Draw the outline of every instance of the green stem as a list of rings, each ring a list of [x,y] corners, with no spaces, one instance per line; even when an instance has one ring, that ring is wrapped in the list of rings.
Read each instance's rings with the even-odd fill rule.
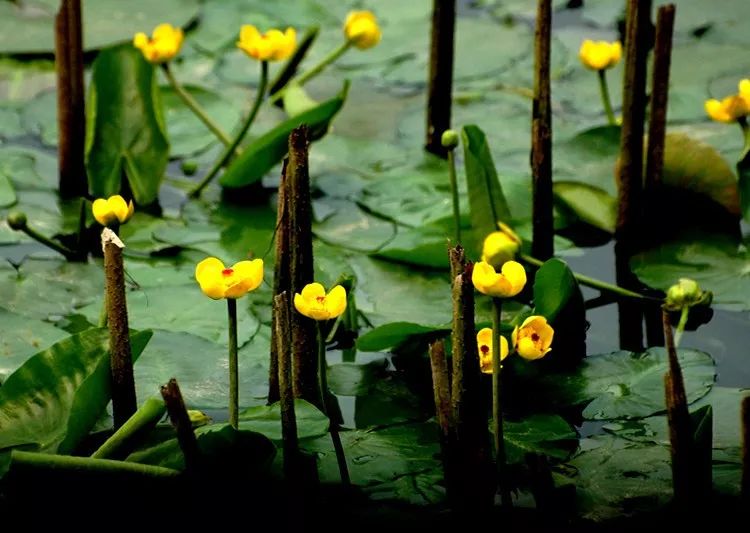
[[[175,77],[168,63],[163,63],[162,66],[165,76],[175,92],[185,104],[206,126],[225,146],[229,146],[232,142],[228,135],[211,119],[200,105],[182,86]]]
[[[602,69],[597,71],[599,82],[601,96],[603,107],[608,119],[609,125],[613,126],[617,124],[611,103],[606,75],[606,70]]]
[[[689,315],[689,306],[684,306],[681,310],[680,318],[676,327],[674,335],[674,343],[675,347],[679,347],[680,340],[685,328]]]
[[[456,244],[460,244],[461,240],[460,217],[459,199],[458,192],[456,170],[454,150],[449,148],[447,156],[448,158],[449,173],[452,197],[453,211],[455,230]]]
[[[75,252],[43,235],[27,225],[25,225],[20,229],[30,237],[42,244],[56,251],[64,256],[69,260],[75,257]]]
[[[232,427],[238,429],[239,398],[238,379],[238,352],[237,329],[237,320],[236,299],[231,298],[227,298],[228,318],[228,334],[229,356],[229,421]]]
[[[742,116],[737,119],[737,121],[741,129],[743,134],[744,144],[742,152],[740,159],[743,159],[750,151],[750,127],[748,124],[746,117]]]
[[[129,444],[133,442],[137,435],[154,427],[164,415],[166,408],[163,400],[155,398],[149,398],[130,418],[91,455],[91,458],[105,459],[123,455],[122,451],[127,451]]]
[[[132,462],[84,457],[59,455],[13,450],[11,454],[11,468],[39,469],[76,472],[95,472],[113,474],[122,473],[139,475],[154,478],[173,478],[181,475],[180,471],[169,468]]]
[[[624,297],[648,301],[661,301],[661,299],[651,297],[632,291],[628,290],[616,285],[608,283],[574,272],[572,276],[581,284],[601,291],[610,293]],[[537,267],[541,267],[545,262],[525,254],[519,254],[519,258],[528,263]]]
[[[268,65],[267,61],[261,61],[261,74],[255,100],[252,108],[244,124],[233,140],[209,171],[204,179],[189,193],[189,197],[196,198],[200,195],[203,189],[212,181],[222,168],[226,164],[241,142],[255,119],[265,95],[268,78]]]
[[[328,396],[327,377],[326,348],[322,325],[323,321],[316,321],[317,329],[318,351],[318,371],[319,385],[321,397],[321,404],[323,411],[329,418],[329,430],[336,456],[342,484],[347,490],[351,484],[343,446],[340,438],[338,425],[331,417],[327,400]]]
[[[502,310],[502,299],[493,297],[492,330],[492,395],[493,433],[497,473],[497,480],[503,506],[513,506],[506,477],[506,461],[503,430],[501,387],[501,349],[500,334]]]
[[[347,51],[351,46],[351,42],[347,40],[338,47],[333,50],[316,65],[290,81],[287,85],[287,87],[292,84],[302,86],[313,78],[321,73],[328,65],[332,63]],[[271,99],[273,103],[282,98],[286,91],[286,88],[275,93]]]

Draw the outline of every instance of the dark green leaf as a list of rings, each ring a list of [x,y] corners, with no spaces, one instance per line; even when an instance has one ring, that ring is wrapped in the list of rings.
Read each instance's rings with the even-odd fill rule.
[[[140,204],[149,204],[156,199],[169,156],[169,146],[163,119],[158,88],[156,84],[155,67],[146,61],[140,52],[130,44],[103,50],[94,61],[87,118],[86,161],[91,193],[97,197],[106,197],[121,192],[122,186],[121,179],[126,176],[136,201]]]
[[[577,433],[564,419],[556,415],[537,414],[519,421],[504,421],[504,438],[508,463],[523,463],[526,453],[540,453],[558,459],[566,459],[577,446]]]
[[[109,383],[110,377],[108,351],[109,337],[107,329],[93,329],[70,337],[33,356],[9,377],[0,388],[0,449],[17,446],[34,446],[40,450],[54,452],[65,440],[68,450],[89,431],[103,411],[109,400]],[[137,358],[152,334],[148,331],[135,334],[132,339],[133,356]]]
[[[599,188],[585,183],[562,181],[555,181],[554,186],[554,194],[556,205],[573,214],[581,221],[609,233],[614,233],[617,213],[617,199],[610,195],[605,191]]]
[[[349,84],[346,82],[341,92],[335,97],[312,109],[288,119],[256,139],[234,160],[221,177],[220,182],[224,187],[242,187],[258,181],[275,165],[280,162],[287,152],[288,142],[288,137],[292,130],[305,123],[310,127],[312,139],[321,138],[327,131],[331,121],[343,105],[347,95]]]
[[[462,138],[464,150],[464,158],[471,220],[473,230],[481,235],[485,235],[496,230],[499,220],[510,224],[511,214],[500,183],[485,135],[477,126],[469,125],[462,128]]]
[[[280,404],[277,402],[271,405],[265,405],[248,408],[240,413],[239,417],[241,430],[248,430],[260,433],[274,441],[282,441]],[[329,418],[309,402],[299,399],[295,399],[295,411],[297,432],[300,439],[319,437],[327,434],[329,426]]]
[[[365,364],[345,363],[330,365],[328,369],[328,385],[332,392],[338,395],[356,396],[368,393],[369,391],[378,380],[385,378],[388,364],[385,359],[379,359]]]
[[[559,259],[554,258],[545,262],[536,273],[534,284],[534,314],[545,316],[548,321],[554,321],[573,296],[580,292],[577,281],[573,278],[573,273],[565,262]]]
[[[385,350],[399,345],[411,337],[419,335],[439,335],[440,333],[447,334],[450,332],[450,328],[446,326],[427,326],[409,322],[392,322],[383,325],[369,331],[357,339],[357,348],[364,351],[370,351],[372,352]]]

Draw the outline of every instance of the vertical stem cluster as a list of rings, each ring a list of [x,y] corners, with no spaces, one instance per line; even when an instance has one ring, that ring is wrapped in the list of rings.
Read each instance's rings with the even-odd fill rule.
[[[104,263],[106,290],[105,295],[110,336],[111,386],[111,391],[113,406],[114,425],[116,429],[123,425],[137,410],[137,405],[132,360],[125,289],[125,281],[122,249],[124,244],[111,229],[105,228],[102,233],[102,246],[104,254]]]
[[[57,116],[59,137],[58,144],[59,170],[59,191],[63,199],[86,195],[88,190],[84,160],[85,118],[84,97],[82,20],[81,11],[81,0],[62,0],[60,7],[55,19],[55,56],[57,80]]]
[[[456,0],[433,0],[433,10],[431,32],[430,61],[429,67],[426,134],[425,149],[430,152],[445,158],[447,153],[441,142],[442,133],[450,127],[452,99],[453,66],[454,58],[454,43],[456,8]]]
[[[295,492],[299,481],[299,455],[298,438],[292,381],[292,338],[290,326],[290,309],[288,293],[283,292],[274,297],[273,307],[275,315],[274,331],[276,347],[280,403],[284,459],[284,470],[285,476]]]
[[[545,261],[554,255],[554,245],[552,169],[552,137],[550,87],[550,50],[551,28],[551,0],[538,0],[537,16],[535,32],[535,55],[534,88],[532,115],[532,136],[531,163],[533,194],[532,228],[533,232],[532,255]]]
[[[231,298],[227,298],[228,320],[228,341],[229,355],[228,359],[229,371],[229,422],[236,430],[238,427],[239,405],[238,348],[237,321],[237,314],[236,299]]]

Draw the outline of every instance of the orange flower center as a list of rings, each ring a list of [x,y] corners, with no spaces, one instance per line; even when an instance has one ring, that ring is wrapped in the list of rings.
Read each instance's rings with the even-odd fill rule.
[[[326,296],[318,296],[317,298],[316,296],[316,301],[320,304],[324,304],[326,298],[324,297]]]
[[[480,350],[483,354],[487,354],[489,351],[489,347],[486,345],[482,345],[480,346]]]
[[[227,268],[223,270],[222,271],[222,275],[226,277],[229,276],[231,276],[233,273],[234,272],[232,268]]]

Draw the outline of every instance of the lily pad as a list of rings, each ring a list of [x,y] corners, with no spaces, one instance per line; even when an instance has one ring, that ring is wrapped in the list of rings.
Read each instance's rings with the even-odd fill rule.
[[[550,386],[559,393],[561,402],[572,404],[587,403],[583,413],[584,418],[591,420],[626,419],[642,418],[665,411],[664,396],[664,375],[668,369],[668,358],[665,348],[655,347],[641,353],[622,351],[587,357],[575,373],[555,376],[554,380],[550,379]],[[694,402],[707,394],[713,385],[715,378],[715,367],[712,358],[706,353],[689,349],[679,349],[678,354],[684,378],[688,402]]]
[[[557,459],[566,459],[577,446],[577,434],[573,427],[560,417],[556,415],[548,415],[538,414],[519,421],[504,421],[504,438],[508,463],[523,463],[526,453],[541,453],[549,457]]]
[[[265,405],[248,408],[239,414],[240,429],[254,431],[264,435],[273,441],[282,441],[281,424],[281,416],[279,402],[269,405]],[[311,404],[298,398],[295,402],[295,413],[298,438],[303,439],[319,437],[328,433],[329,423],[327,416]]]
[[[8,375],[19,366],[30,356],[58,341],[69,336],[66,332],[53,326],[52,324],[20,315],[0,308],[0,321],[3,325],[3,333],[0,337],[0,375]]]

